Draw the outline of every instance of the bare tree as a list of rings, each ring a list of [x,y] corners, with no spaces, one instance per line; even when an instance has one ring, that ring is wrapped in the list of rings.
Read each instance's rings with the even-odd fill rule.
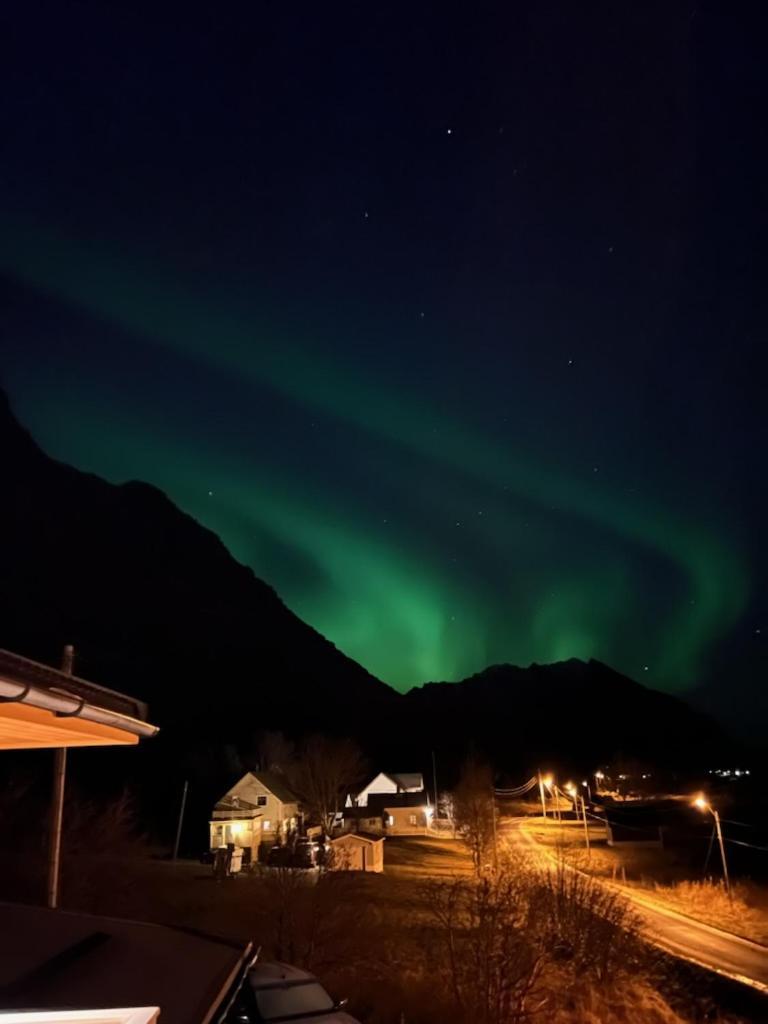
[[[539,998],[537,990],[544,957],[529,930],[531,907],[524,875],[510,871],[502,871],[492,878],[485,877],[475,881],[466,878],[434,883],[428,888],[427,903],[437,927],[435,950],[437,954],[435,969],[440,976],[440,990],[452,996],[452,1018],[477,1024],[513,1024],[527,1019]]]
[[[537,909],[536,919],[540,942],[560,963],[568,963],[578,975],[592,975],[599,983],[634,970],[645,955],[639,936],[639,921],[622,895],[598,880],[570,867],[560,857],[555,868],[537,874],[535,901]]]
[[[330,834],[336,817],[342,806],[345,794],[360,782],[365,772],[365,762],[357,745],[352,740],[315,735],[306,740],[297,753],[288,770],[289,783],[300,799],[308,813]]]
[[[455,826],[470,850],[475,871],[478,875],[482,873],[490,858],[494,839],[494,815],[493,776],[489,765],[474,758],[470,758],[465,762],[460,780],[453,793],[453,810]]]
[[[431,969],[441,982],[438,989],[449,1002],[444,1011],[458,1024],[515,1024],[522,1022],[647,1019],[640,1014],[623,1016],[580,1015],[572,1007],[614,994],[629,1008],[647,998],[647,954],[640,938],[637,921],[623,896],[563,864],[552,870],[543,870],[523,851],[515,855],[503,858],[496,872],[476,878],[460,877],[426,886],[425,902],[435,926],[430,947],[433,953]],[[668,1020],[653,1014],[647,1020]]]

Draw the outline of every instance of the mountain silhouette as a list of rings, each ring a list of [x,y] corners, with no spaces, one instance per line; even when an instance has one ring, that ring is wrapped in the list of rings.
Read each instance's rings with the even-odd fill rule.
[[[258,731],[277,728],[295,736],[316,730],[356,737],[379,769],[429,771],[433,749],[450,777],[470,749],[486,754],[500,767],[516,773],[543,764],[597,765],[619,752],[654,763],[698,767],[726,743],[715,722],[671,696],[648,689],[596,661],[573,661],[523,668],[499,664],[458,683],[430,683],[398,695],[290,611],[269,585],[232,557],[217,536],[176,507],[160,490],[140,482],[115,485],[49,458],[13,416],[6,397],[0,391],[0,450],[4,482],[0,513],[0,646],[54,665],[65,643],[76,646],[78,674],[145,700],[164,737],[151,757],[157,775],[165,757],[179,774],[179,756],[198,757],[203,775],[208,770],[201,749],[216,749],[217,775],[240,769]]]

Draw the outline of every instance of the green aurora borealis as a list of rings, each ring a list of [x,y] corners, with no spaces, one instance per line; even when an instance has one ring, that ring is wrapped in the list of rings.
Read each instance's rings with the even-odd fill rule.
[[[290,607],[381,678],[402,689],[427,679],[457,679],[496,661],[545,662],[574,656],[600,658],[631,674],[677,690],[693,683],[710,646],[737,618],[746,600],[747,579],[738,554],[713,533],[659,501],[627,495],[596,478],[579,479],[432,406],[426,397],[393,388],[361,367],[320,356],[309,342],[190,289],[148,270],[146,261],[112,260],[108,252],[28,231],[16,237],[4,255],[7,272],[35,289],[170,354],[240,383],[254,396],[272,392],[292,416],[325,423],[353,444],[339,455],[343,478],[361,477],[358,493],[326,485],[269,452],[269,430],[256,452],[233,451],[209,436],[176,441],[157,408],[150,417],[108,404],[82,381],[74,381],[62,395],[37,383],[38,415],[21,410],[49,452],[115,480],[138,478],[153,482],[224,539],[232,552],[275,586]],[[410,504],[408,516],[377,515],[360,495],[383,485],[393,505]],[[439,493],[422,489],[422,481],[437,474]],[[367,444],[376,451],[378,462],[365,458]]]
[[[153,12],[84,0],[70,4],[17,4],[7,22],[0,219],[1,382],[17,415],[49,454],[113,481],[147,480],[220,536],[233,555],[273,587],[289,607],[373,673],[400,689],[432,679],[457,680],[493,664],[596,657],[633,678],[758,721],[768,667],[765,445],[764,189],[761,33],[749,20],[686,7],[501,5],[483,14],[457,7],[239,5]]]

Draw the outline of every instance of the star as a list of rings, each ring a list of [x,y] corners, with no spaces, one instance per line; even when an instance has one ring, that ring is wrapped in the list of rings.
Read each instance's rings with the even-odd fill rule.
[[[573,365],[574,361],[572,358],[569,358],[568,361],[568,365],[571,366]]]
[[[452,134],[452,130],[453,129],[449,128],[446,131],[447,136]]]
[[[593,473],[597,473],[599,471],[599,467],[595,466],[593,468]]]
[[[612,254],[614,251],[614,246],[609,246],[608,248],[608,252]]]
[[[643,667],[643,671],[645,672],[649,671],[649,667],[648,665],[644,665]]]
[[[369,219],[369,212],[366,210],[363,215],[364,217],[364,219]]]
[[[211,490],[208,491],[208,496],[213,496],[213,493],[215,493]]]

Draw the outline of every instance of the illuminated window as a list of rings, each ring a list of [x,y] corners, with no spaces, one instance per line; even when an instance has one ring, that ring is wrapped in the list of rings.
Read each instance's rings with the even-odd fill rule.
[[[266,818],[263,822],[262,827],[264,831],[269,831],[271,828],[271,821],[267,819]]]
[[[388,826],[393,826],[394,824],[394,817],[391,815],[389,815],[387,821]]]
[[[417,825],[417,815],[415,814],[410,814],[409,817],[409,824],[413,826]]]

